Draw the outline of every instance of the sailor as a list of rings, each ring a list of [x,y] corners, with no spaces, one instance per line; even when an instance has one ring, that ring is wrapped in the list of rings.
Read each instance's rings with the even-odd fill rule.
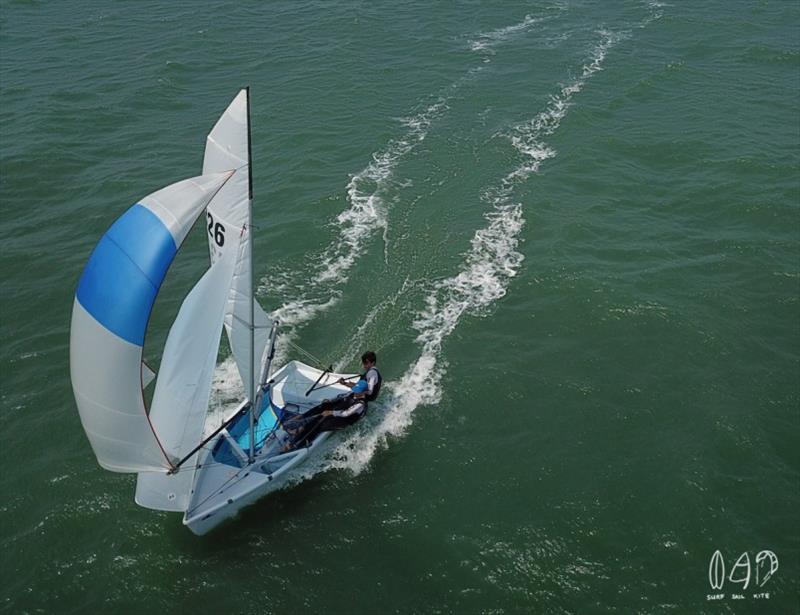
[[[325,423],[319,427],[317,431],[325,431],[342,427],[355,423],[366,415],[368,403],[375,400],[379,394],[382,383],[382,378],[376,366],[377,358],[375,351],[367,351],[362,355],[361,359],[364,370],[357,382],[353,383],[341,378],[339,383],[351,388],[352,403],[343,409],[327,409],[322,411],[321,415],[329,419],[327,423],[332,426],[325,430]]]
[[[368,403],[376,399],[380,391],[382,383],[382,376],[376,367],[377,357],[375,351],[366,351],[361,358],[364,371],[355,383],[345,379],[339,379],[339,383],[349,387],[352,391],[338,399],[324,402],[319,406],[307,412],[303,417],[306,424],[294,431],[292,441],[284,449],[289,450],[305,443],[309,443],[317,433],[342,429],[355,423],[366,415],[368,407]]]

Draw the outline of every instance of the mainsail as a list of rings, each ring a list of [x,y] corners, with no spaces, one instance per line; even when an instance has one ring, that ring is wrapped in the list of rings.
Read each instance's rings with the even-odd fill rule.
[[[103,236],[93,251],[80,279],[74,301],[70,335],[70,364],[72,385],[82,423],[100,465],[108,470],[120,472],[163,471],[171,468],[171,463],[149,420],[142,392],[143,382],[149,371],[142,362],[142,351],[147,323],[159,288],[176,253],[198,216],[231,176],[229,171],[200,176],[173,184],[150,195],[128,209]]]
[[[236,168],[236,173],[209,205],[207,211],[207,224],[209,248],[212,263],[229,251],[236,250],[234,273],[225,314],[225,327],[237,367],[247,395],[252,396],[259,374],[259,367],[269,334],[269,319],[254,297],[252,290],[251,230],[248,226],[251,194],[251,180],[248,114],[248,89],[242,89],[223,114],[207,137],[203,168],[203,174]],[[251,360],[251,326],[255,327]],[[231,241],[232,234],[240,237],[240,241]]]

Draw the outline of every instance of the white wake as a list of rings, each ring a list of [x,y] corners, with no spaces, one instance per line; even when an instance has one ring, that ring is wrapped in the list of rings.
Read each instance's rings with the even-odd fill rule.
[[[291,298],[270,314],[288,328],[283,331],[288,335],[278,348],[279,357],[285,358],[288,351],[286,343],[301,327],[334,305],[341,296],[341,288],[347,281],[352,268],[365,251],[369,241],[376,233],[382,233],[386,241],[388,226],[389,194],[392,188],[403,183],[394,176],[399,163],[426,138],[433,124],[447,113],[450,101],[464,85],[476,77],[483,67],[472,67],[448,86],[429,104],[415,114],[399,119],[406,130],[403,134],[389,141],[384,148],[372,154],[370,164],[351,177],[346,187],[348,207],[338,215],[332,224],[336,230],[336,236],[320,255],[312,258],[312,270],[295,272],[297,276],[302,275],[302,283],[295,282],[290,274],[268,275],[262,278],[259,293],[263,294],[269,284],[271,293]],[[489,48],[550,18],[527,15],[521,22],[496,30],[476,35],[472,46]]]
[[[514,189],[538,171],[544,161],[555,156],[557,152],[545,144],[543,139],[556,131],[572,104],[572,99],[583,89],[590,78],[600,70],[609,49],[621,39],[620,34],[604,30],[599,33],[601,38],[577,78],[561,88],[550,100],[543,110],[530,120],[512,128],[506,136],[522,158],[521,162],[496,185],[486,190],[481,197],[492,208],[485,214],[486,226],[476,231],[471,241],[471,247],[464,255],[463,265],[457,274],[434,284],[426,305],[414,322],[421,353],[398,381],[386,384],[390,398],[375,414],[381,417],[348,436],[336,449],[328,460],[318,468],[308,468],[303,474],[310,475],[322,469],[343,468],[357,474],[364,470],[377,449],[385,445],[389,437],[402,435],[411,423],[414,410],[421,405],[434,405],[441,399],[441,382],[447,368],[441,359],[443,343],[466,313],[479,314],[504,295],[511,280],[517,275],[524,258],[518,250],[519,236],[524,225],[523,206],[513,200]]]
[[[339,230],[337,240],[330,245],[322,255],[313,284],[326,287],[333,283],[342,284],[347,281],[348,272],[364,250],[365,240],[374,233],[387,229],[387,207],[384,199],[386,190],[390,185],[398,162],[425,139],[433,122],[442,116],[447,109],[448,97],[443,96],[420,113],[400,120],[407,130],[403,136],[390,141],[385,149],[372,155],[373,160],[368,166],[352,177],[347,186],[347,193],[350,207],[339,214],[335,222]]]
[[[494,54],[496,47],[528,31],[535,26],[554,17],[548,15],[540,16],[536,16],[528,14],[519,22],[493,30],[479,33],[472,38],[469,42],[469,46],[472,51],[487,54]],[[552,7],[563,11],[566,7],[562,2]]]

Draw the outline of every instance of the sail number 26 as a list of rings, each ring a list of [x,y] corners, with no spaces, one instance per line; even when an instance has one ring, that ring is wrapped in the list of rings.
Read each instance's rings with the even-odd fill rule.
[[[224,245],[225,235],[224,237],[225,227],[221,223],[217,222],[215,223],[211,213],[207,211],[208,225],[207,227],[209,235],[214,241],[218,247],[222,247]]]

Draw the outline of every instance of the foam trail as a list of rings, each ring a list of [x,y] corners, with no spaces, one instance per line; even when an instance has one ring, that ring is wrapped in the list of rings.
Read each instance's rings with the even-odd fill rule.
[[[646,4],[650,12],[648,16],[643,19],[638,25],[639,28],[644,28],[650,23],[659,19],[663,16],[663,9],[671,5],[657,0],[647,0]]]
[[[397,183],[393,175],[400,161],[425,139],[432,125],[447,112],[449,101],[465,83],[472,80],[483,68],[474,66],[449,86],[430,104],[414,115],[399,119],[406,131],[403,135],[389,141],[385,147],[372,155],[372,161],[363,169],[351,177],[346,187],[349,207],[340,213],[333,223],[338,232],[336,237],[316,260],[312,275],[304,274],[302,285],[286,279],[280,280],[280,291],[297,299],[283,305],[276,311],[292,324],[288,335],[337,302],[351,269],[364,252],[368,241],[379,230],[384,238],[384,258],[388,260],[388,230],[386,192]],[[478,35],[472,43],[477,48],[489,49],[516,34],[527,31],[536,24],[551,18],[527,15],[522,22]],[[274,290],[276,281],[269,275],[262,278],[260,293],[269,283]],[[564,6],[556,5],[562,11]]]
[[[579,77],[570,83],[563,86],[557,94],[553,95],[545,109],[528,122],[516,126],[509,137],[518,152],[529,158],[502,181],[502,190],[512,187],[516,183],[523,181],[532,174],[537,172],[541,164],[546,160],[555,156],[556,152],[545,144],[541,139],[554,133],[567,113],[571,105],[572,98],[584,88],[587,81],[596,73],[602,70],[602,64],[609,49],[623,38],[622,34],[601,29],[602,40],[595,48],[591,59],[583,66]]]
[[[400,138],[391,140],[385,149],[373,155],[373,161],[360,172],[352,176],[346,188],[350,207],[339,214],[335,223],[339,230],[339,237],[323,252],[313,284],[327,285],[334,281],[342,285],[347,279],[347,274],[364,249],[365,240],[379,229],[385,231],[387,227],[386,209],[383,197],[392,180],[397,163],[426,137],[432,123],[446,111],[448,98],[443,96],[419,114],[406,118],[400,118],[400,122],[408,129]]]
[[[298,328],[335,304],[341,295],[340,287],[347,281],[350,269],[364,252],[368,240],[377,232],[381,231],[386,239],[387,221],[387,207],[384,200],[386,193],[394,184],[394,172],[400,161],[425,139],[432,124],[447,111],[449,98],[461,82],[456,82],[446,94],[440,96],[416,115],[398,119],[406,129],[402,135],[389,141],[385,147],[372,155],[372,161],[363,169],[351,177],[346,187],[349,207],[340,213],[332,224],[338,230],[336,237],[315,260],[312,273],[298,271],[296,275],[303,274],[303,284],[296,282],[284,273],[281,277],[270,275],[263,277],[259,291],[264,292],[268,283],[272,291],[292,298],[272,313],[292,329]]]
[[[544,20],[546,18],[535,18],[528,13],[521,22],[491,31],[478,34],[470,43],[470,49],[477,52],[487,51],[492,52],[493,47],[514,35],[524,32],[534,25]]]
[[[475,52],[493,54],[495,53],[495,47],[529,30],[534,26],[553,18],[549,16],[535,17],[528,13],[521,22],[490,31],[478,33],[469,43],[470,49]],[[566,8],[562,5],[558,5],[554,7],[563,10]]]
[[[311,271],[302,268],[292,272],[284,270],[268,274],[262,278],[257,294],[269,293],[287,298],[285,302],[270,314],[271,318],[278,319],[282,328],[276,347],[276,363],[281,364],[290,356],[290,343],[302,326],[335,305],[341,297],[341,287],[347,282],[349,271],[365,250],[368,242],[376,232],[382,231],[383,239],[387,240],[387,206],[384,198],[391,187],[395,185],[394,174],[399,162],[425,139],[431,126],[447,112],[449,99],[466,80],[473,77],[477,70],[471,69],[467,74],[449,86],[436,100],[414,115],[397,119],[406,130],[403,134],[389,141],[384,148],[372,154],[372,162],[351,177],[346,187],[348,207],[340,213],[332,223],[337,229],[336,238],[318,255],[312,259]]]
[[[493,206],[485,216],[488,225],[475,232],[460,272],[435,284],[424,308],[413,323],[421,349],[420,357],[412,363],[399,381],[386,384],[391,396],[377,424],[350,434],[335,450],[326,465],[320,465],[318,469],[345,468],[356,474],[364,470],[377,449],[386,444],[388,437],[402,435],[411,423],[414,410],[421,405],[434,405],[441,399],[441,381],[447,368],[440,359],[443,342],[456,327],[465,313],[479,314],[504,295],[511,280],[518,272],[524,257],[517,249],[521,230],[524,225],[522,205],[513,201],[514,188],[536,172],[544,161],[556,155],[556,151],[543,143],[542,138],[554,133],[569,110],[573,97],[582,90],[589,79],[601,69],[607,52],[622,37],[618,34],[605,30],[600,32],[602,38],[578,77],[553,96],[544,109],[530,121],[516,126],[507,136],[515,148],[524,158],[521,164],[502,179],[498,185],[485,191],[481,198]]]

